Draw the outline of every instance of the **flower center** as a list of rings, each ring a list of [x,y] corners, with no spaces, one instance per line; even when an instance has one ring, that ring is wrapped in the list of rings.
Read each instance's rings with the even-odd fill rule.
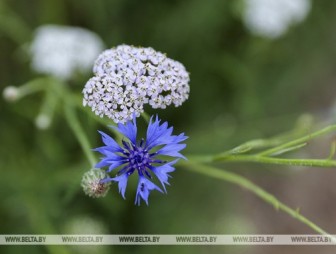
[[[130,152],[129,157],[129,166],[134,169],[143,170],[148,166],[150,165],[150,157],[147,151],[143,150],[144,149],[140,147],[136,147],[134,150],[128,151]]]

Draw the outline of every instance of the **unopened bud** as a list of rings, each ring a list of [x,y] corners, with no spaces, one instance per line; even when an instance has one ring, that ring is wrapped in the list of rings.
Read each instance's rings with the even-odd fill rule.
[[[94,198],[103,197],[106,195],[109,190],[111,184],[110,182],[106,183],[101,183],[101,180],[109,176],[107,174],[104,170],[100,169],[91,169],[83,175],[82,181],[81,184],[86,195],[87,195]]]

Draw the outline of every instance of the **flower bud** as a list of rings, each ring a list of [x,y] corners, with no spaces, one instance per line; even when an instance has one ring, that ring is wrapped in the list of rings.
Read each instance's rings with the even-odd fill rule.
[[[83,175],[81,185],[82,186],[85,193],[87,195],[94,198],[103,197],[106,195],[109,189],[111,184],[110,182],[106,183],[101,183],[101,180],[107,177],[108,176],[104,170],[94,168],[88,171]]]

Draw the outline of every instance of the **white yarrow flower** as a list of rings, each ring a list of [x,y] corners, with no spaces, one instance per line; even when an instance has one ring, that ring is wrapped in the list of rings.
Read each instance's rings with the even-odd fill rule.
[[[148,103],[154,108],[161,108],[163,109],[172,104],[179,106],[188,98],[190,89],[189,86],[189,75],[185,68],[182,64],[167,57],[163,54],[151,48],[139,48],[126,45],[122,45],[115,48],[109,49],[101,53],[95,62],[93,69],[95,76],[88,81],[83,90],[84,97],[82,105],[91,107],[92,111],[101,117],[106,116],[112,119],[117,123],[119,122],[123,123],[131,119],[134,114],[138,116],[144,111],[143,106]]]
[[[311,7],[311,0],[245,0],[246,6],[243,16],[244,22],[248,29],[254,34],[270,38],[275,38],[279,37],[285,33],[291,25],[303,21],[309,12]]]
[[[77,71],[83,72],[86,71],[92,67],[92,63],[103,49],[103,43],[99,36],[92,32],[83,28],[54,25],[45,25],[40,27],[36,30],[35,35],[30,47],[30,51],[32,56],[32,68],[37,72],[51,75],[64,80],[69,79]]]

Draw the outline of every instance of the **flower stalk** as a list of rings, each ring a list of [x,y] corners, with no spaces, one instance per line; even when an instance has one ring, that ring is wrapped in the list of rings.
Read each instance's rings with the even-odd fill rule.
[[[80,144],[84,153],[93,168],[96,163],[96,160],[91,150],[91,146],[85,133],[81,126],[81,125],[76,115],[74,108],[70,104],[66,104],[64,108],[65,117],[69,125]]]

